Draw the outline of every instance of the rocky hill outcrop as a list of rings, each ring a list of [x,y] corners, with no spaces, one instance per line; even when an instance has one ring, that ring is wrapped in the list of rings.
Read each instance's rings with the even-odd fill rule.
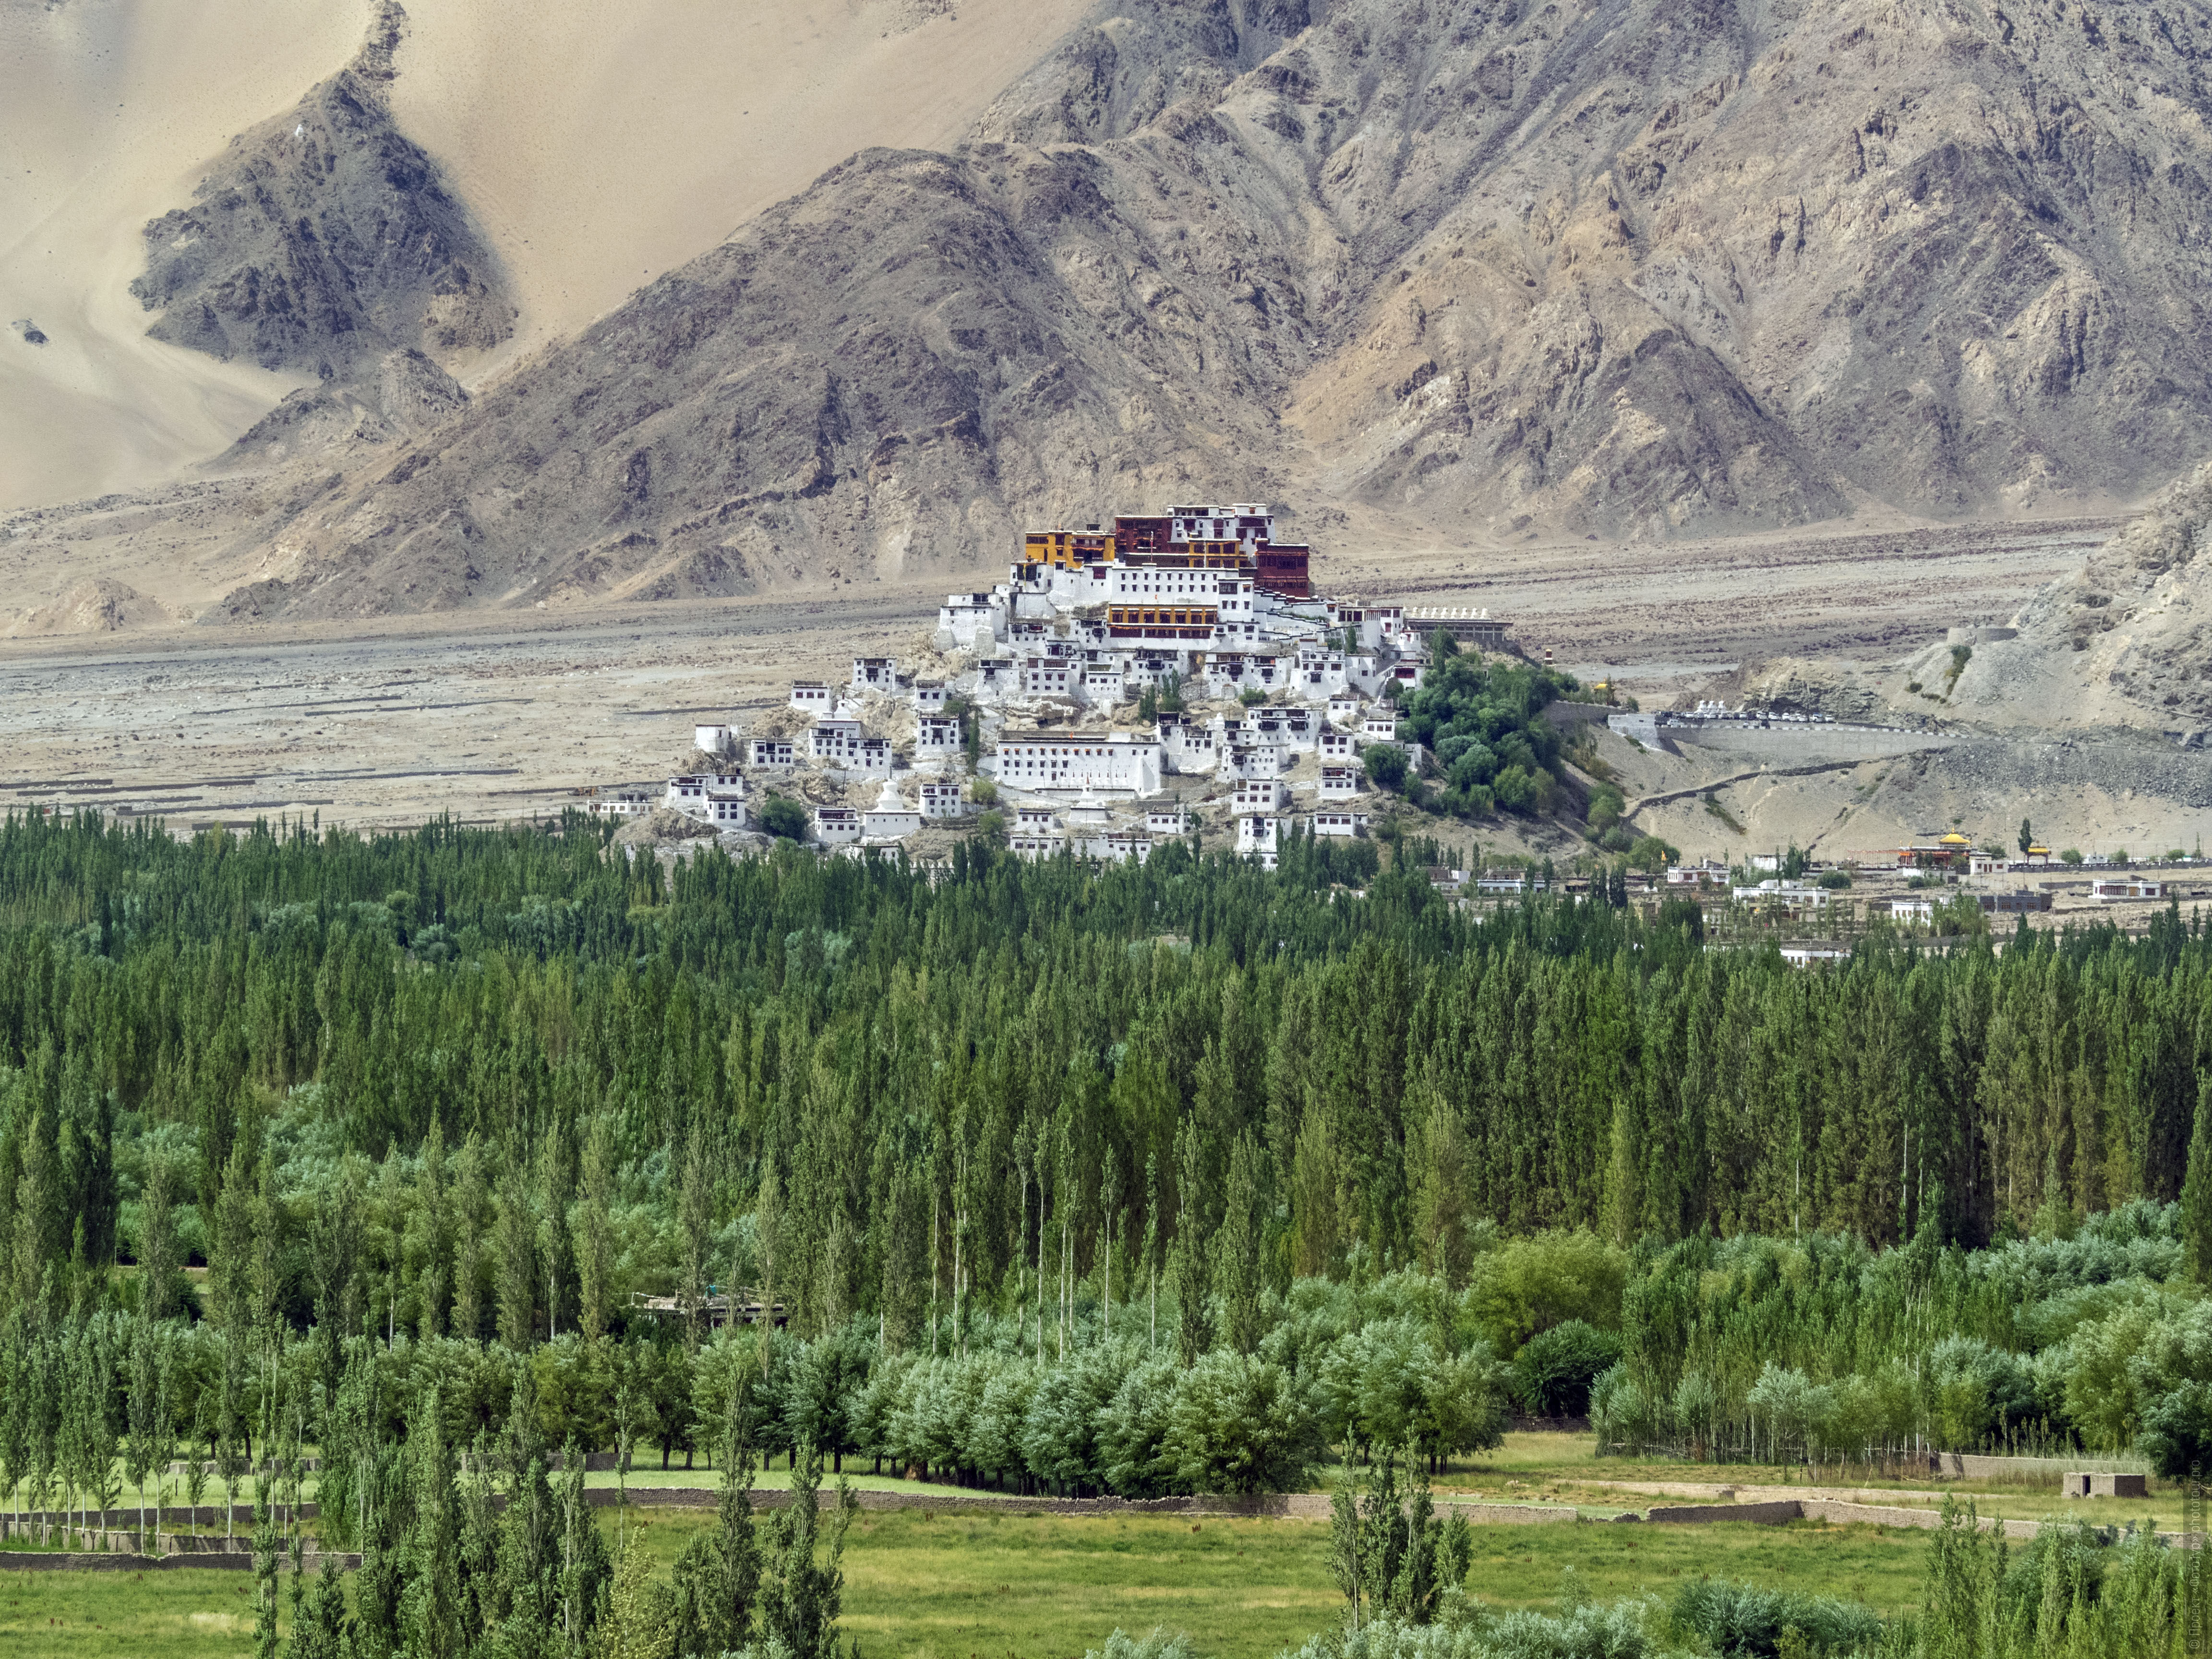
[[[2212,463],[2206,464],[2165,490],[2142,515],[2101,548],[2079,572],[2045,586],[2012,620],[2016,635],[1975,645],[1959,675],[1954,702],[1987,718],[2056,725],[2154,726],[2203,743],[2212,721]]]
[[[360,54],[343,70],[311,89],[295,108],[239,137],[195,191],[195,200],[144,227],[149,265],[131,290],[147,308],[161,313],[149,331],[155,337],[195,350],[345,383],[374,370],[392,352],[427,352],[449,362],[492,349],[511,334],[514,316],[494,256],[429,157],[393,125],[386,94],[404,13],[386,0]]]

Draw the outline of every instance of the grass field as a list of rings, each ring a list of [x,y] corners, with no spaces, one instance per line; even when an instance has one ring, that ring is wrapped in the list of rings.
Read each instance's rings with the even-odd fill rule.
[[[1338,1619],[1341,1603],[1325,1568],[1326,1526],[1295,1521],[989,1516],[868,1513],[856,1519],[848,1553],[845,1628],[871,1655],[930,1659],[1075,1659],[1117,1626],[1136,1632],[1163,1626],[1188,1632],[1206,1659],[1268,1659]],[[1855,1528],[1723,1526],[1690,1528],[1546,1525],[1479,1528],[1469,1590],[1496,1607],[1548,1607],[1570,1568],[1596,1597],[1670,1593],[1686,1576],[1726,1576],[1850,1596],[1887,1612],[1917,1604],[1925,1535]],[[133,1655],[237,1656],[247,1649],[252,1626],[250,1576],[238,1571],[188,1571],[153,1574],[11,1572],[0,1578],[0,1653],[96,1659]],[[712,1516],[708,1510],[632,1510],[629,1523],[665,1566]]]
[[[1007,1500],[1003,1513],[927,1515],[918,1510],[865,1513],[856,1520],[847,1558],[846,1628],[872,1655],[903,1659],[1074,1659],[1117,1626],[1135,1632],[1163,1626],[1188,1632],[1206,1659],[1269,1659],[1339,1618],[1340,1602],[1325,1567],[1326,1527],[1316,1522],[1044,1516]],[[1726,1577],[1846,1596],[1887,1613],[1917,1605],[1927,1533],[1810,1524],[1677,1527],[1559,1524],[1480,1527],[1468,1590],[1496,1607],[1548,1607],[1570,1569],[1595,1597],[1668,1594],[1688,1576]],[[0,1577],[0,1655],[240,1655],[252,1636],[251,1578],[240,1572],[188,1571],[158,1574],[10,1572]],[[1747,1500],[1780,1476],[1771,1468],[1596,1458],[1589,1436],[1512,1434],[1498,1451],[1458,1463],[1437,1488],[1519,1500],[1569,1502],[1601,1513],[1679,1500],[1627,1490],[1636,1485],[1733,1483]],[[1989,1514],[2179,1522],[2179,1496],[2064,1505],[2053,1492],[2019,1484],[1944,1482]],[[700,1486],[702,1508],[632,1510],[628,1522],[665,1566],[711,1517],[713,1471],[660,1471],[651,1464],[631,1471],[633,1486]],[[1936,1486],[1858,1471],[1822,1471],[1821,1486],[1927,1492]],[[951,1496],[953,1490],[866,1475],[861,1462],[851,1475],[855,1486]],[[786,1486],[789,1473],[779,1468],[757,1478],[763,1489]],[[1785,1483],[1794,1492],[1813,1484],[1801,1469]],[[592,1474],[589,1485],[613,1486],[612,1474]]]

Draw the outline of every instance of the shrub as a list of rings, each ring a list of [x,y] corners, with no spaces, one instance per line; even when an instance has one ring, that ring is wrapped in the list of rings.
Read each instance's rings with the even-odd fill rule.
[[[1377,787],[1395,791],[1402,787],[1408,770],[1406,751],[1394,744],[1376,744],[1367,746],[1361,754],[1362,763],[1370,781]]]
[[[778,838],[796,842],[804,841],[809,826],[809,815],[799,802],[784,796],[772,796],[762,805],[759,827],[766,833]]]
[[[1797,1632],[1796,1651],[1814,1654],[1844,1654],[1874,1651],[1883,1633],[1880,1618],[1865,1607],[1832,1598],[1763,1589],[1721,1579],[1699,1579],[1685,1583],[1677,1594],[1669,1615],[1678,1634],[1695,1639],[1715,1655],[1771,1659],[1784,1651],[1787,1632]]]
[[[1580,1416],[1587,1412],[1592,1383],[1620,1358],[1621,1342],[1617,1335],[1599,1330],[1580,1320],[1571,1320],[1531,1337],[1514,1360],[1513,1387],[1523,1410],[1543,1416]]]

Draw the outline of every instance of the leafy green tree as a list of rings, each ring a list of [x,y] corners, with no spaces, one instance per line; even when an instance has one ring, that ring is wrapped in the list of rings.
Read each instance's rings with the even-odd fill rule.
[[[1186,1492],[1242,1493],[1295,1490],[1302,1483],[1313,1449],[1312,1419],[1300,1392],[1279,1366],[1262,1359],[1214,1349],[1205,1355],[1188,1372],[1175,1401],[1162,1454],[1173,1462],[1178,1483]]]

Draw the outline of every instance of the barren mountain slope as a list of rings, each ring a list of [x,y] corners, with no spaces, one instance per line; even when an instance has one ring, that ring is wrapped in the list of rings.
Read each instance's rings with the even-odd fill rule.
[[[2200,57],[2212,35],[2205,8],[2104,15],[2066,7],[1850,0],[1842,6],[1627,0],[1619,4],[1508,8],[1425,33],[1429,49],[1346,113],[1358,125],[1350,143],[1315,142],[1323,119],[1392,52],[1390,31],[1342,10],[1300,44],[1302,95],[1287,108],[1249,103],[1248,132],[1273,115],[1304,124],[1318,191],[1364,258],[1346,339],[1305,384],[1301,408],[1341,488],[1509,530],[1521,513],[1615,532],[1705,520],[1790,520],[1869,498],[1930,516],[2130,496],[2212,450],[2202,211],[2209,170]],[[1389,9],[1410,23],[1423,0]]]
[[[982,148],[957,159],[921,152],[869,151],[501,384],[351,495],[295,516],[276,544],[288,562],[226,604],[227,616],[350,614],[604,596],[658,598],[738,592],[815,577],[848,580],[1003,548],[1028,512],[1079,516],[1105,502],[1281,480],[1269,464],[1268,398],[1301,364],[1297,304],[1288,256],[1261,246],[1226,252],[1184,228],[1201,219],[1201,186],[1169,170],[1116,169],[1092,152]]]
[[[1870,501],[1924,515],[2130,498],[2212,448],[2203,252],[2194,227],[2208,173],[2197,41],[2212,38],[2204,8],[2121,18],[1956,0],[1912,8],[1635,0],[1537,7],[1462,0],[1212,0],[1173,7],[1134,0],[1107,9],[1000,99],[954,160],[866,157],[533,366],[386,477],[285,532],[278,576],[239,609],[496,603],[578,590],[676,592],[989,557],[1018,520],[1135,505],[1165,489],[1360,499],[1417,516],[1448,538],[1805,523]]]

